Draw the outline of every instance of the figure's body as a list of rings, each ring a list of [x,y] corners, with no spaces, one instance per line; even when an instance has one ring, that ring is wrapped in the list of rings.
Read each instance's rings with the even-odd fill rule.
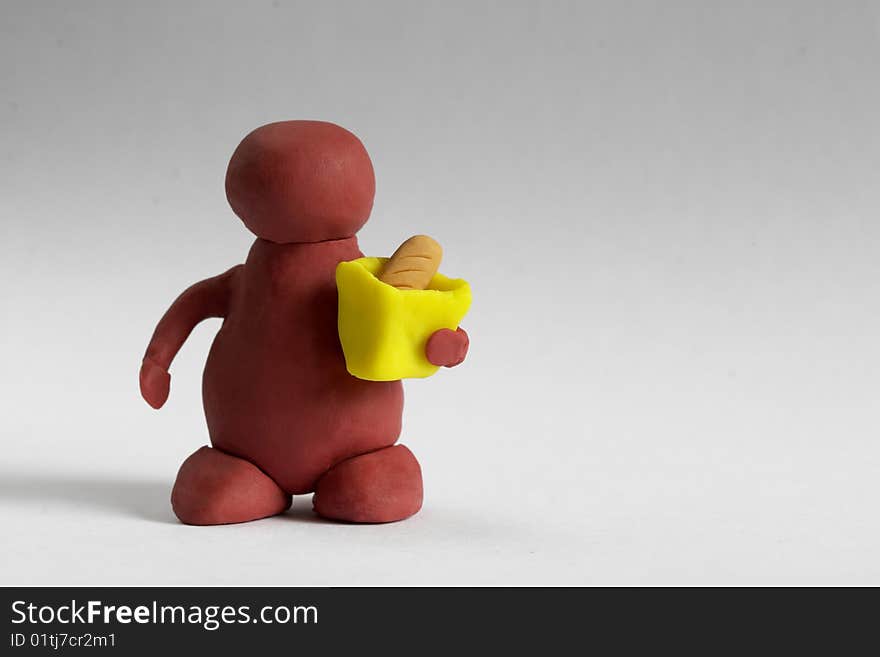
[[[248,135],[233,155],[227,175],[227,195],[234,210],[257,236],[245,263],[191,287],[179,297],[159,323],[148,348],[141,371],[141,394],[158,409],[168,396],[170,363],[194,326],[207,317],[225,318],[209,354],[203,377],[203,401],[213,449],[204,446],[183,463],[172,494],[172,505],[181,521],[191,524],[216,524],[245,521],[280,513],[289,507],[292,495],[315,491],[314,510],[327,517],[356,522],[384,522],[402,519],[418,511],[423,497],[419,464],[406,446],[394,445],[400,433],[403,402],[402,382],[372,382],[354,378],[346,370],[337,330],[336,264],[362,256],[355,235],[370,214],[374,188],[372,164],[357,138],[334,124],[292,121],[267,125]],[[462,330],[435,332],[426,346],[426,355],[434,364],[452,366],[464,360],[468,338]]]

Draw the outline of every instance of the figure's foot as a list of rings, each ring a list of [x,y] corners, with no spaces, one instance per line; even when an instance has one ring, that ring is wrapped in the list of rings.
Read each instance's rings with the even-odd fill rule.
[[[173,510],[182,523],[194,525],[212,525],[244,522],[279,514],[290,507],[291,499],[271,478],[250,462],[206,446],[199,449],[184,461],[178,473],[171,497]]]
[[[345,460],[334,466],[318,480],[313,499],[314,510],[320,515],[331,519],[362,523],[381,523],[402,520],[414,514],[421,508],[423,492],[420,466],[411,451],[403,445],[395,445]]]

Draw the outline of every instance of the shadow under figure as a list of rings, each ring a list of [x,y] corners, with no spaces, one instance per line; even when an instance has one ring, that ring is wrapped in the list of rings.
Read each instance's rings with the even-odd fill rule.
[[[119,478],[114,476],[103,478],[99,475],[76,477],[42,473],[29,474],[15,473],[0,473],[0,498],[18,502],[43,503],[47,505],[70,504],[126,515],[132,515],[155,522],[174,523],[174,517],[168,512],[168,481],[135,480]]]
[[[171,362],[197,323],[212,316],[225,319],[210,350],[203,377],[203,401],[212,447],[202,447],[182,463],[172,494],[173,511],[184,524],[207,525],[243,522],[278,514],[290,507],[292,495],[313,493],[314,510],[326,518],[352,522],[379,523],[401,520],[417,512],[422,506],[422,476],[418,461],[407,447],[395,444],[401,431],[403,389],[400,380],[375,381],[356,378],[347,371],[337,328],[336,267],[341,262],[362,258],[356,235],[371,213],[375,188],[373,168],[365,148],[353,134],[334,124],[315,121],[287,121],[266,125],[250,133],[235,150],[226,174],[226,195],[233,210],[257,237],[245,262],[216,277],[196,283],[181,294],[157,324],[140,369],[140,393],[152,407],[161,408],[169,395]],[[469,342],[463,330],[437,330],[422,348],[431,365],[451,367],[463,361]]]

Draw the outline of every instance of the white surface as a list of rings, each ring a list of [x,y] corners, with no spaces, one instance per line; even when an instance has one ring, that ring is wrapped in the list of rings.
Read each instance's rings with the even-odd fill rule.
[[[0,584],[754,584],[759,583],[880,584],[880,450],[877,393],[880,386],[880,179],[878,11],[870,2],[762,2],[740,8],[691,3],[547,3],[450,6],[288,4],[21,3],[5,3],[0,28],[0,144],[0,285],[3,376],[0,382]],[[407,386],[404,441],[424,465],[426,508],[410,521],[386,526],[348,526],[314,521],[306,497],[285,517],[231,527],[191,528],[175,523],[167,499],[179,462],[207,440],[199,395],[201,370],[217,321],[200,326],[174,363],[171,401],[157,414],[138,399],[136,379],[141,353],[159,315],[183,287],[242,260],[251,239],[225,205],[221,185],[227,159],[244,132],[269,120],[300,117],[333,119],[359,133],[374,158],[379,190],[373,218],[361,235],[365,253],[384,255],[411,233],[429,232],[446,247],[444,270],[470,280],[476,299],[466,322],[473,348],[465,366]]]

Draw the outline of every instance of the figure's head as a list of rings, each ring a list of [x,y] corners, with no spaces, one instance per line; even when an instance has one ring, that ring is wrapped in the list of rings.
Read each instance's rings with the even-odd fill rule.
[[[235,150],[228,167],[225,181],[227,198],[233,210],[250,230],[259,237],[278,243],[311,242],[350,237],[367,221],[372,207],[375,188],[374,173],[370,159],[360,140],[350,132],[335,124],[317,121],[284,121],[261,126],[246,136]]]

